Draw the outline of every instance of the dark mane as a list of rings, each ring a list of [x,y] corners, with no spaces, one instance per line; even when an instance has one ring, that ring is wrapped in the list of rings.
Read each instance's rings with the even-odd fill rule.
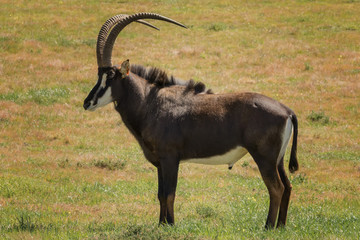
[[[155,67],[145,67],[141,65],[131,64],[131,72],[147,80],[149,84],[153,84],[159,88],[169,87],[176,85],[185,86],[184,93],[188,93],[192,92],[195,94],[204,93],[211,94],[212,92],[209,88],[207,91],[205,84],[201,82],[196,82],[192,79],[188,81],[178,79],[172,76],[168,76],[165,71]]]

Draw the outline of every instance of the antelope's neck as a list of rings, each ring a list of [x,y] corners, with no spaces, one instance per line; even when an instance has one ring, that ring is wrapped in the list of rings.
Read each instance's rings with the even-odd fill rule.
[[[145,112],[144,109],[146,86],[146,82],[144,79],[140,78],[135,75],[130,73],[130,76],[125,79],[124,78],[120,88],[115,90],[120,92],[117,102],[116,100],[115,108],[119,113],[121,115],[122,119],[125,124],[134,135],[139,133],[141,130],[142,122],[141,122],[144,117]]]

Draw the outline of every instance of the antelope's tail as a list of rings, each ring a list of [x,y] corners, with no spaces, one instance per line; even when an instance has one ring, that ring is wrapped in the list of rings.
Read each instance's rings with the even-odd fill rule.
[[[294,128],[293,131],[293,141],[291,151],[289,166],[289,171],[292,173],[298,170],[299,168],[298,162],[296,154],[297,154],[297,145],[298,127],[298,123],[297,118],[295,114],[292,114],[291,116],[291,120]]]

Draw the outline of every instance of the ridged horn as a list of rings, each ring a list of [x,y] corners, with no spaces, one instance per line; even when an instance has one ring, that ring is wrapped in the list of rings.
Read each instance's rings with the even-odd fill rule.
[[[99,32],[97,40],[96,52],[97,58],[98,67],[103,67],[103,51],[108,34],[109,31],[118,23],[123,19],[129,16],[129,15],[124,14],[120,14],[114,16],[110,18],[104,23]],[[139,20],[135,22],[141,23],[157,30],[161,30],[160,29],[153,25],[147,22],[142,20]]]
[[[111,56],[112,58],[112,51],[115,41],[117,37],[121,31],[123,29],[132,22],[134,21],[138,21],[141,19],[153,19],[165,21],[171,23],[172,23],[181,27],[187,28],[186,26],[176,21],[158,14],[150,13],[145,13],[147,12],[143,13],[139,13],[128,16],[125,17],[121,19],[121,21],[116,24],[111,31],[105,43],[103,55],[103,67],[111,67],[112,65]]]

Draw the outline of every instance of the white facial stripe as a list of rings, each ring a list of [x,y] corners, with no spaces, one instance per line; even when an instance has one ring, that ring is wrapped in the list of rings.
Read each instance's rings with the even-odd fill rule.
[[[113,101],[111,87],[108,87],[102,97],[98,98],[98,99],[97,103],[96,108],[104,106]]]
[[[108,87],[105,92],[101,97],[98,97],[99,92],[105,88],[106,87],[107,73],[103,74],[100,84],[94,95],[92,100],[89,102],[91,103],[88,109],[87,110],[93,111],[98,108],[106,105],[109,103],[113,102],[111,87]],[[93,104],[96,102],[96,105]]]
[[[94,95],[92,100],[91,101],[91,105],[92,107],[94,103],[96,98],[97,98],[97,96],[101,89],[103,89],[106,85],[107,74],[105,74],[107,73],[103,74],[102,79],[100,85],[96,91]]]
[[[101,82],[100,87],[105,88],[106,84],[107,74],[105,74],[107,73],[103,74]]]

